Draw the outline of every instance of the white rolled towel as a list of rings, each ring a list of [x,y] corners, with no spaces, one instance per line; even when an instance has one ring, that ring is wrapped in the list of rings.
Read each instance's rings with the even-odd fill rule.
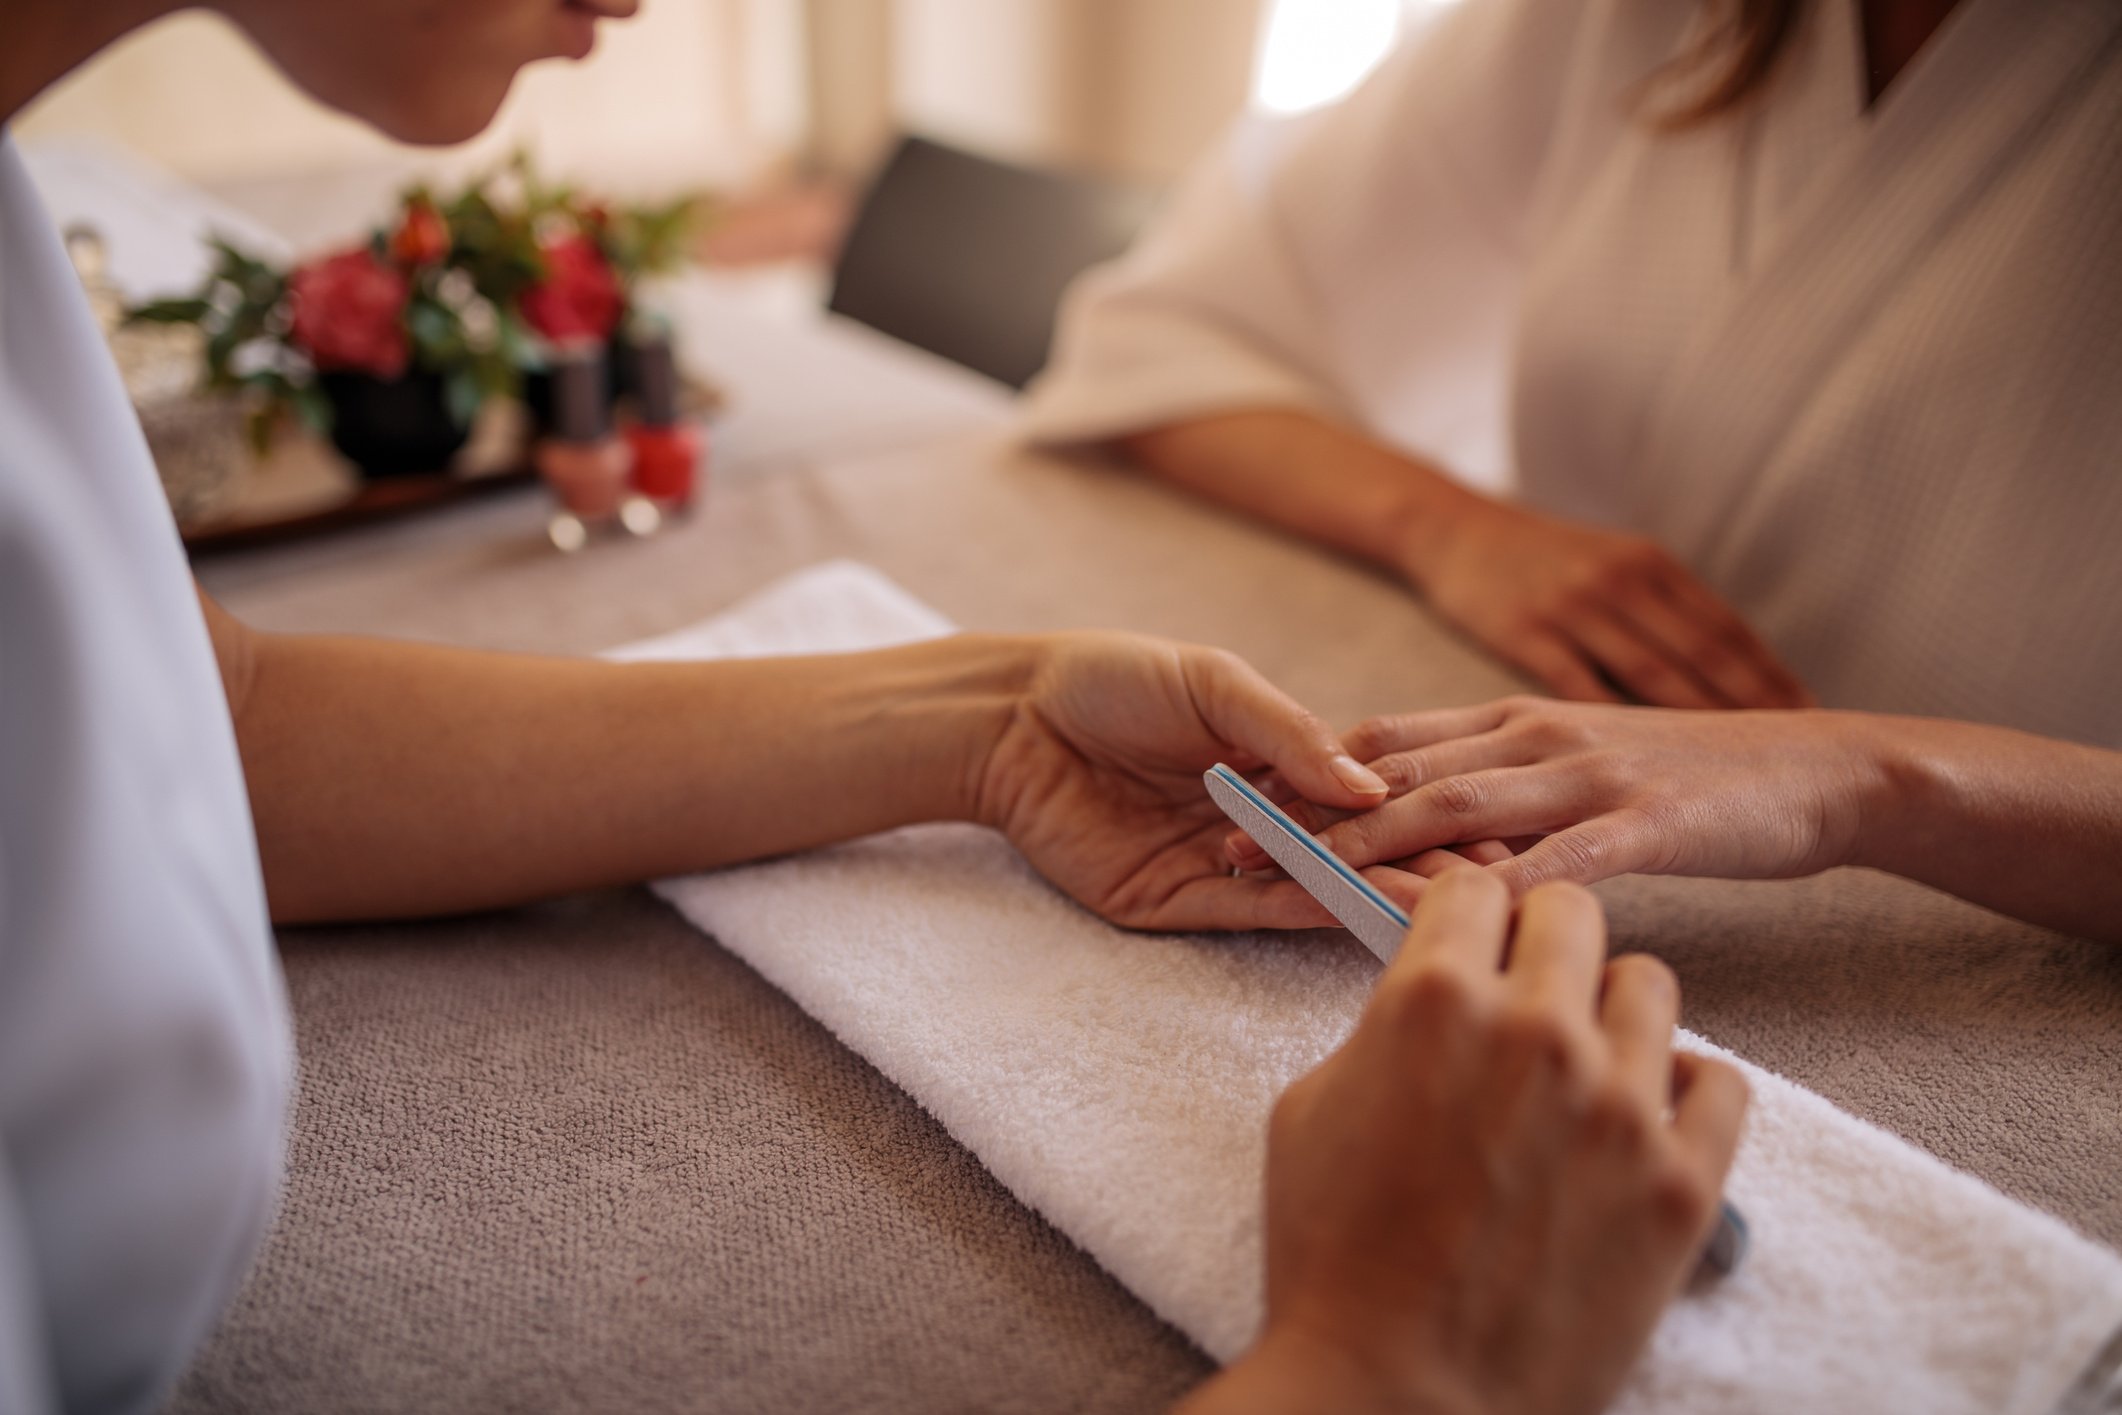
[[[969,826],[924,826],[769,863],[660,883],[659,892],[919,1101],[1021,1200],[1052,1221],[1154,1309],[1220,1360],[1242,1352],[1262,1320],[1261,1182],[1265,1120],[1276,1094],[1346,1037],[1378,972],[1372,956],[1344,935],[1160,936],[1121,932],[1046,886],[997,834]],[[1755,1098],[1729,1192],[1748,1217],[1754,1245],[1739,1275],[1681,1298],[1616,1409],[1633,1415],[1822,1412],[2043,1415],[2056,1409],[2122,1326],[2122,1258],[1786,1080],[1747,1066]],[[623,658],[689,658],[848,651],[939,636],[952,626],[870,568],[842,562],[807,570],[708,623],[620,652]]]

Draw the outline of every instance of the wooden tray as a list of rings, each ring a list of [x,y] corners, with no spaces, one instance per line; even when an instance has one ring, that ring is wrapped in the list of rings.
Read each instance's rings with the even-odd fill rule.
[[[537,480],[525,457],[525,420],[515,407],[501,404],[480,419],[467,446],[445,472],[367,481],[325,442],[302,434],[284,438],[264,460],[246,469],[230,501],[208,518],[182,527],[185,546],[194,557],[277,544],[391,520],[529,485]]]

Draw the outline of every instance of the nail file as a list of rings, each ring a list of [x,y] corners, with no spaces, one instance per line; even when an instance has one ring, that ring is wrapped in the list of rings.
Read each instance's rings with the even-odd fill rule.
[[[1234,823],[1383,962],[1390,963],[1397,954],[1410,924],[1409,915],[1226,764],[1218,764],[1203,775],[1208,794]],[[1713,1276],[1726,1276],[1739,1268],[1749,1245],[1749,1230],[1743,1215],[1727,1201],[1700,1258],[1700,1271]]]
[[[1408,915],[1231,768],[1220,763],[1203,775],[1207,791],[1219,807],[1281,867],[1382,961],[1388,963],[1396,956],[1410,923]]]

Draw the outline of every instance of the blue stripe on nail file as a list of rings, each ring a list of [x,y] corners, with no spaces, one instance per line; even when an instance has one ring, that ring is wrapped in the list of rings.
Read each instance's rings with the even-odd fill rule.
[[[1227,765],[1218,764],[1203,775],[1208,793],[1225,814],[1377,957],[1388,964],[1396,956],[1410,924],[1409,915]],[[1748,1248],[1748,1226],[1739,1211],[1727,1201],[1700,1260],[1704,1272],[1725,1276],[1738,1268]]]

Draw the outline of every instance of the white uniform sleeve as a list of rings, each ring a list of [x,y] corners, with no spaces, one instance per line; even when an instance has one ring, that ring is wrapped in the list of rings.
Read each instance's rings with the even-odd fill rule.
[[[1095,441],[1214,412],[1273,406],[1313,409],[1488,481],[1500,474],[1504,388],[1519,274],[1539,180],[1590,11],[1606,7],[1546,0],[1470,0],[1409,42],[1344,104],[1293,120],[1249,119],[1188,181],[1133,252],[1082,279],[1065,302],[1054,361],[1026,400],[1028,435],[1047,444]]]

